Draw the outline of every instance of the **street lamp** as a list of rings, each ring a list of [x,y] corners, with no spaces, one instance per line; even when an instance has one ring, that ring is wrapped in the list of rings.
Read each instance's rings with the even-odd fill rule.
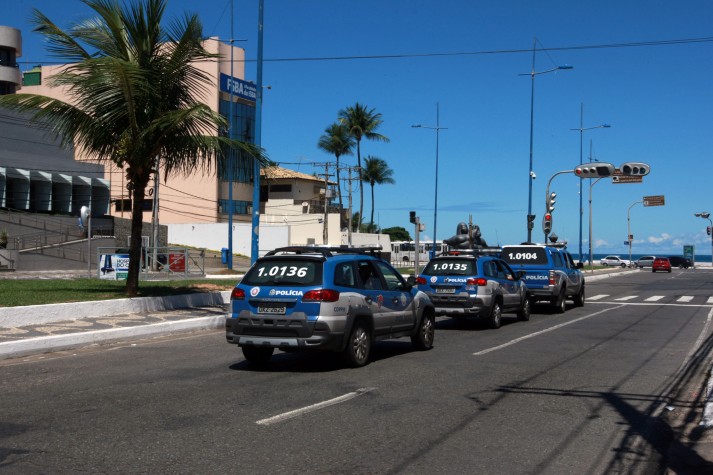
[[[431,251],[431,257],[435,256],[436,248],[437,214],[438,192],[438,180],[439,158],[439,134],[440,130],[444,130],[448,127],[440,127],[439,116],[439,104],[436,102],[436,126],[426,126],[419,124],[412,125],[413,128],[421,128],[435,130],[436,134],[436,148],[435,171],[435,188],[434,211],[433,241],[433,247]],[[417,248],[416,252],[418,252]]]
[[[538,75],[560,70],[566,70],[573,69],[573,66],[566,65],[553,68],[548,70],[537,72],[535,70],[536,47],[537,39],[533,38],[533,47],[532,68],[530,73],[525,73],[519,74],[520,76],[529,75],[531,78],[531,103],[530,126],[529,160],[528,187],[528,193],[527,242],[531,242],[532,234],[532,229],[534,218],[532,215],[532,190],[533,180],[535,175],[533,171],[533,140],[534,118],[534,96],[535,76]]]
[[[710,213],[706,211],[706,212],[695,213],[695,216],[701,218],[706,219],[710,222],[711,226],[710,230],[712,231],[710,232],[711,238],[711,264],[713,267],[713,220],[710,219]]]
[[[590,127],[583,127],[583,104],[581,104],[580,115],[580,127],[569,130],[579,131],[580,135],[580,165],[583,165],[583,132],[586,130],[591,130],[601,128],[610,128],[611,126],[607,124],[603,124]],[[582,184],[580,181],[579,186],[579,261],[582,262],[582,232],[583,210],[583,203]]]

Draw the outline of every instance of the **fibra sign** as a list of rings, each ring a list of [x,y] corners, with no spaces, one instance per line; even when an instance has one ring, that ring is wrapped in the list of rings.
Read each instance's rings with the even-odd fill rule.
[[[224,92],[231,93],[241,98],[249,101],[256,102],[257,96],[257,89],[255,84],[250,82],[246,81],[221,73],[220,76],[220,90]]]

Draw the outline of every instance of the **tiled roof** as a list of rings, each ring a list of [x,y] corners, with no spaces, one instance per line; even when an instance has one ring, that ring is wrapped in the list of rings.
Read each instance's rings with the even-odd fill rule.
[[[299,179],[324,183],[323,179],[316,176],[287,169],[277,166],[261,167],[261,177],[265,177],[267,179]],[[329,183],[333,185],[337,183],[330,181]]]

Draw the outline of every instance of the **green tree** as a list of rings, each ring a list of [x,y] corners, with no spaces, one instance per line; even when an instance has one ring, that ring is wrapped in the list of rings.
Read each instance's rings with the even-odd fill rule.
[[[354,106],[348,107],[339,111],[338,118],[339,122],[345,125],[356,141],[357,149],[357,164],[360,170],[362,169],[360,147],[361,140],[364,138],[377,141],[389,142],[388,138],[376,132],[383,122],[381,113],[377,113],[374,109],[369,109],[364,105],[357,102]],[[359,224],[363,213],[363,182],[360,181],[360,189]]]
[[[0,103],[16,110],[32,111],[34,120],[43,120],[60,136],[65,146],[74,145],[99,162],[111,161],[125,171],[132,198],[132,216],[128,275],[125,293],[131,296],[137,295],[140,266],[141,235],[145,190],[152,175],[160,166],[166,177],[173,173],[190,174],[201,168],[207,172],[228,147],[241,148],[263,163],[265,159],[257,148],[221,136],[211,135],[212,131],[225,130],[228,124],[225,119],[200,101],[210,77],[195,66],[198,62],[217,60],[202,47],[202,26],[197,16],[188,14],[164,27],[162,23],[167,0],[140,0],[123,6],[114,0],[82,0],[96,15],[63,31],[37,9],[33,13],[34,29],[45,37],[50,52],[70,66],[49,79],[50,87],[67,87],[71,102],[64,102],[44,96],[23,94],[1,96]]]
[[[381,230],[382,233],[389,235],[392,242],[397,241],[411,241],[412,239],[408,231],[402,227],[398,226],[396,227],[385,228]]]
[[[334,123],[327,127],[324,134],[320,138],[318,142],[318,147],[322,150],[335,156],[336,160],[336,170],[337,190],[340,214],[341,217],[343,207],[341,190],[340,169],[340,165],[339,160],[342,155],[353,155],[354,138],[344,124],[338,123]],[[342,222],[339,227],[344,227]]]
[[[361,174],[361,182],[369,183],[371,187],[371,207],[370,224],[369,228],[373,230],[374,224],[374,210],[375,206],[374,197],[374,188],[376,184],[380,185],[385,184],[394,184],[393,171],[383,159],[371,156],[367,156],[365,159],[365,166]]]

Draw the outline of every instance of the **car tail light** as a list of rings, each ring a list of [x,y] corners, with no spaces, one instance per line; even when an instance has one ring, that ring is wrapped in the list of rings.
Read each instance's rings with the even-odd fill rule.
[[[244,300],[245,297],[245,293],[243,289],[236,287],[232,290],[230,298],[232,300]]]
[[[487,285],[487,281],[486,279],[481,277],[482,278],[471,278],[467,279],[466,284],[469,285],[485,286]]]
[[[554,270],[550,270],[549,273],[549,285],[556,285],[555,272]]]
[[[415,282],[416,282],[417,285],[424,285],[427,283],[426,278],[418,276],[420,277],[417,277]]]
[[[339,300],[339,292],[335,290],[327,289],[320,289],[316,290],[311,290],[304,294],[302,300],[303,302],[308,301],[331,302],[335,302]]]

